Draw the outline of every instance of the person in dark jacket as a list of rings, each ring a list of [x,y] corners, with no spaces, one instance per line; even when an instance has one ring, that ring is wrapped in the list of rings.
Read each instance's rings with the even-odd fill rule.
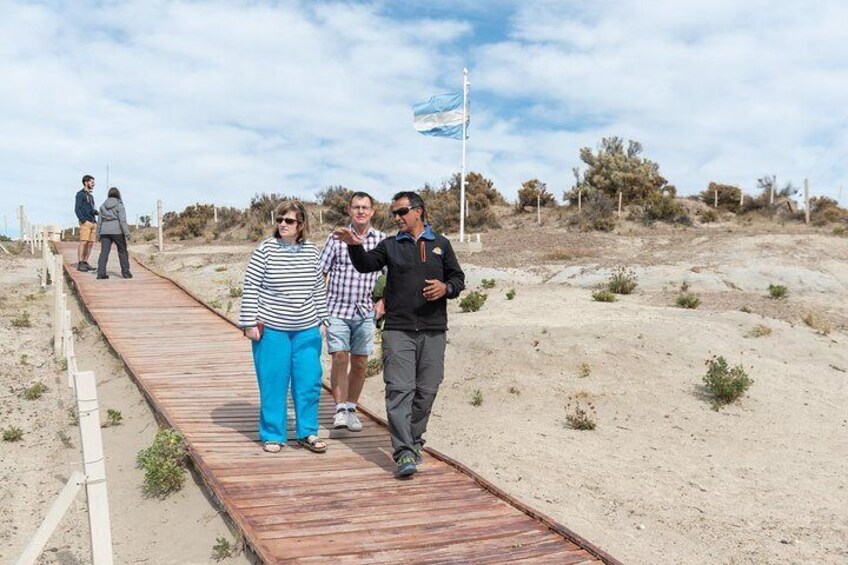
[[[400,192],[392,198],[391,209],[399,234],[383,240],[368,253],[362,248],[362,241],[355,232],[347,228],[336,230],[335,236],[348,245],[348,252],[353,266],[361,272],[373,272],[388,267],[385,294],[385,320],[383,336],[385,394],[387,414],[398,477],[408,477],[415,473],[421,461],[421,449],[425,442],[423,438],[434,401],[443,378],[447,323],[447,299],[457,298],[465,285],[465,277],[449,240],[433,231],[425,222],[426,214],[424,202],[416,192]]]
[[[126,212],[118,188],[112,186],[108,192],[108,198],[100,207],[100,217],[97,226],[97,236],[101,243],[101,248],[98,262],[97,279],[109,279],[106,269],[111,248],[113,243],[117,246],[122,277],[126,279],[133,278],[130,269],[127,247],[127,241],[130,237],[129,227],[126,218]]]
[[[75,213],[78,219],[80,228],[80,233],[78,249],[78,260],[77,269],[84,272],[95,270],[87,262],[96,238],[96,217],[98,213],[95,208],[95,204],[92,192],[95,185],[95,180],[93,176],[89,175],[84,175],[82,179],[83,188],[77,192],[75,202]]]

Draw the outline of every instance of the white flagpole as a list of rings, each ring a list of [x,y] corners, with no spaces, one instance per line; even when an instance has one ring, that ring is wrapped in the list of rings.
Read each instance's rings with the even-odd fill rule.
[[[466,167],[466,153],[467,131],[467,106],[468,80],[468,71],[465,67],[463,70],[463,102],[462,133],[462,158],[460,202],[460,241],[464,243],[466,202],[465,197]]]

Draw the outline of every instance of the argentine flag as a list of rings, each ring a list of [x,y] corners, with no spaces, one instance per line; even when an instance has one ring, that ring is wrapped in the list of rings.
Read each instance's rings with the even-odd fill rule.
[[[428,101],[413,105],[414,121],[414,126],[417,131],[424,135],[462,139],[463,131],[463,92],[432,96]],[[470,114],[466,111],[466,125],[470,120]]]

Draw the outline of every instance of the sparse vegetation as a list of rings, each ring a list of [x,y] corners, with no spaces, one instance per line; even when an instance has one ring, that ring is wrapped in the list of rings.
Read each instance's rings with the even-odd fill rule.
[[[79,414],[76,406],[69,406],[68,411],[69,425],[74,426],[79,426]]]
[[[597,420],[596,411],[594,405],[591,401],[587,401],[585,408],[580,400],[574,395],[569,401],[566,407],[566,422],[568,427],[577,430],[594,430],[597,425]]]
[[[491,289],[495,287],[496,283],[495,279],[482,279],[481,284],[482,288],[485,289]]]
[[[170,428],[163,428],[158,431],[152,445],[138,452],[136,461],[137,467],[145,471],[144,482],[142,489],[145,495],[159,498],[163,498],[181,489],[183,485],[186,472],[187,450],[182,435]]]
[[[20,395],[23,399],[28,400],[36,400],[42,397],[44,393],[48,391],[48,387],[41,382],[37,381],[22,391]]]
[[[544,254],[544,259],[554,261],[570,261],[573,257],[572,253],[567,250],[563,248],[558,248]]]
[[[819,335],[829,335],[833,330],[833,326],[825,320],[813,313],[807,313],[802,319],[805,324],[812,329]]]
[[[710,208],[701,211],[697,213],[697,217],[701,223],[713,223],[719,221],[719,216],[718,212],[714,209]]]
[[[238,554],[238,544],[230,542],[225,536],[218,536],[216,539],[216,543],[212,549],[212,558],[217,562],[234,557]]]
[[[506,292],[506,296],[507,300],[512,300],[516,297],[516,291],[513,287]]]
[[[123,418],[122,414],[119,410],[111,409],[107,409],[107,415],[106,422],[101,427],[109,427],[121,425]]]
[[[585,361],[578,364],[577,375],[578,378],[585,378],[590,376],[592,370],[591,365]]]
[[[209,306],[217,310],[221,308],[222,304],[221,300],[219,299],[214,299],[209,302]]]
[[[741,312],[750,314],[752,311],[750,307],[746,305],[743,305],[740,309]]]
[[[520,389],[514,386],[510,386],[508,390],[509,393],[515,395],[520,395],[521,393]]]
[[[689,309],[694,309],[698,308],[701,302],[699,298],[695,295],[690,293],[683,293],[678,296],[676,300],[676,305],[679,307]]]
[[[713,408],[718,411],[722,406],[735,401],[747,391],[753,382],[741,364],[730,368],[724,357],[720,356],[714,356],[706,360],[707,372],[703,378],[706,390],[713,398]]]
[[[66,372],[68,368],[68,361],[66,357],[62,357],[64,358],[59,359],[58,363],[57,363],[59,371],[64,372]]]
[[[366,367],[366,377],[371,377],[381,373],[383,370],[383,363],[381,357],[372,357],[367,360]]]
[[[19,315],[11,320],[12,327],[21,328],[28,328],[32,326],[30,315],[28,311],[22,311]]]
[[[608,290],[597,290],[592,293],[592,297],[595,301],[604,302],[616,302],[617,298],[615,294]]]
[[[215,268],[215,272],[223,272],[227,271],[228,267],[229,266],[224,265],[220,265]]]
[[[773,332],[772,328],[763,324],[757,324],[749,333],[749,335],[756,338],[768,336]]]
[[[620,265],[613,270],[608,283],[608,290],[613,293],[626,295],[631,294],[638,284],[638,278],[633,270]]]
[[[478,407],[482,405],[483,401],[483,395],[482,390],[476,389],[472,391],[471,396],[469,402],[472,406]]]
[[[480,310],[484,304],[487,298],[487,294],[477,291],[472,291],[462,298],[459,304],[461,310],[466,313],[469,312],[475,312]]]
[[[228,293],[230,298],[238,298],[242,297],[243,293],[243,289],[239,286],[233,285],[231,284],[228,289]]]
[[[64,430],[60,430],[57,432],[57,436],[61,442],[64,447],[69,449],[74,447],[72,440],[68,434]]]
[[[769,296],[773,299],[784,299],[788,297],[789,291],[788,287],[781,285],[769,284],[768,288]]]
[[[24,431],[22,429],[14,426],[11,426],[2,430],[2,437],[3,441],[8,442],[17,442],[22,440]]]
[[[518,195],[515,210],[518,214],[530,210],[535,210],[538,204],[544,207],[551,207],[557,205],[554,196],[548,191],[545,183],[534,178],[524,182],[518,191]]]

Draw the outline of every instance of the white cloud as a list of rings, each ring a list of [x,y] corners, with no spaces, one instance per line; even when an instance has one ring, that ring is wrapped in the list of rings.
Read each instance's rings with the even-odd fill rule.
[[[799,184],[805,175],[833,195],[848,166],[848,121],[844,107],[848,39],[839,24],[848,14],[840,2],[719,2],[708,3],[610,1],[574,4],[558,2],[496,3],[492,12],[512,13],[501,38],[484,35],[479,6],[459,3],[450,17],[442,15],[455,3],[443,3],[416,19],[390,17],[384,3],[137,2],[87,5],[4,3],[0,17],[0,109],[0,162],[4,171],[0,208],[12,220],[15,206],[24,203],[32,220],[72,222],[71,202],[83,173],[95,174],[100,197],[106,189],[105,166],[110,165],[110,183],[121,187],[130,212],[149,213],[158,197],[171,209],[204,200],[243,207],[255,192],[283,192],[309,198],[329,183],[370,190],[384,200],[396,191],[442,180],[459,168],[459,143],[419,136],[412,130],[410,105],[430,95],[459,87],[462,66],[471,68],[473,113],[468,162],[511,198],[523,180],[538,176],[558,195],[570,185],[580,146],[595,145],[602,136],[617,135],[640,140],[667,178],[685,192],[699,191],[711,180],[738,183],[751,190],[757,177],[770,172]]]

